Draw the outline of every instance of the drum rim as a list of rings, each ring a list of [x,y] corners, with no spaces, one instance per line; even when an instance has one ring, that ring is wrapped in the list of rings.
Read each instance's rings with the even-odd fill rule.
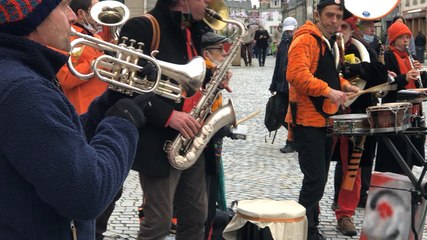
[[[328,117],[331,119],[348,120],[357,120],[367,118],[367,114],[365,113],[353,113],[349,114],[341,114],[335,115]],[[347,116],[350,118],[343,118],[344,117]],[[352,116],[354,117],[349,117]],[[341,117],[342,116],[343,116],[342,118]]]
[[[391,103],[385,103],[381,105],[377,106],[371,106],[367,107],[366,111],[370,110],[387,109],[385,110],[390,109],[405,109],[410,108],[412,107],[412,103],[406,102],[395,102]]]

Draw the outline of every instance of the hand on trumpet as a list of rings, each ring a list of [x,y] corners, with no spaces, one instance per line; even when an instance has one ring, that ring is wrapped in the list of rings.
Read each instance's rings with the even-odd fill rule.
[[[149,61],[142,59],[138,62],[139,67],[140,66],[144,68],[138,72],[137,75],[142,78],[146,77],[148,81],[156,81],[157,77],[157,70],[153,64]]]

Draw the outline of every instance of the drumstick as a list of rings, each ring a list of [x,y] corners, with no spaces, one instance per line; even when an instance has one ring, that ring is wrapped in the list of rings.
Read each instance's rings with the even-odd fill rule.
[[[356,93],[352,93],[347,96],[348,99],[351,99],[359,96],[366,93],[375,93],[373,92],[383,91],[392,90],[392,88],[389,83],[384,83],[379,85],[363,90],[362,90]]]
[[[255,111],[248,115],[244,117],[243,118],[236,121],[236,126],[246,121],[259,114],[262,111],[259,109],[256,111]]]
[[[342,188],[346,190],[351,191],[353,190],[355,180],[357,175],[357,171],[358,171],[361,158],[363,153],[365,140],[366,140],[366,136],[364,135],[360,137],[360,141],[359,144],[354,146],[353,149],[345,176],[343,181]]]
[[[379,85],[360,91],[356,92],[358,93],[353,93],[348,95],[347,98],[351,99],[359,96],[366,93],[370,93],[382,91],[389,90],[389,88],[390,84],[386,83],[384,83]]]

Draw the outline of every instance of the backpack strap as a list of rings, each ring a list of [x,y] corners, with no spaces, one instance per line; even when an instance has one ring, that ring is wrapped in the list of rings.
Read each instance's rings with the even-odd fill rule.
[[[145,17],[151,22],[153,33],[152,39],[150,47],[150,51],[156,50],[159,48],[160,36],[160,29],[159,24],[156,18],[152,15],[148,13],[146,14],[145,14],[141,17]]]

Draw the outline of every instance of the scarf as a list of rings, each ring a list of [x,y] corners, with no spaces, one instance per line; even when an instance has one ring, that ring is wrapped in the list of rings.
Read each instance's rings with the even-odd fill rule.
[[[399,68],[401,74],[405,74],[412,69],[412,68],[408,54],[406,51],[402,51],[398,49],[394,46],[390,46],[390,49],[396,58]],[[405,85],[405,89],[411,89],[416,88],[415,82],[412,80],[411,80]]]
[[[185,27],[186,39],[186,43],[187,53],[189,60],[193,59],[196,55],[197,57],[197,52],[192,41],[192,38],[190,28],[187,26],[183,26]],[[188,113],[189,112],[194,108],[201,98],[201,92],[199,89],[194,95],[190,97],[185,99],[184,102],[182,110],[183,111]]]

